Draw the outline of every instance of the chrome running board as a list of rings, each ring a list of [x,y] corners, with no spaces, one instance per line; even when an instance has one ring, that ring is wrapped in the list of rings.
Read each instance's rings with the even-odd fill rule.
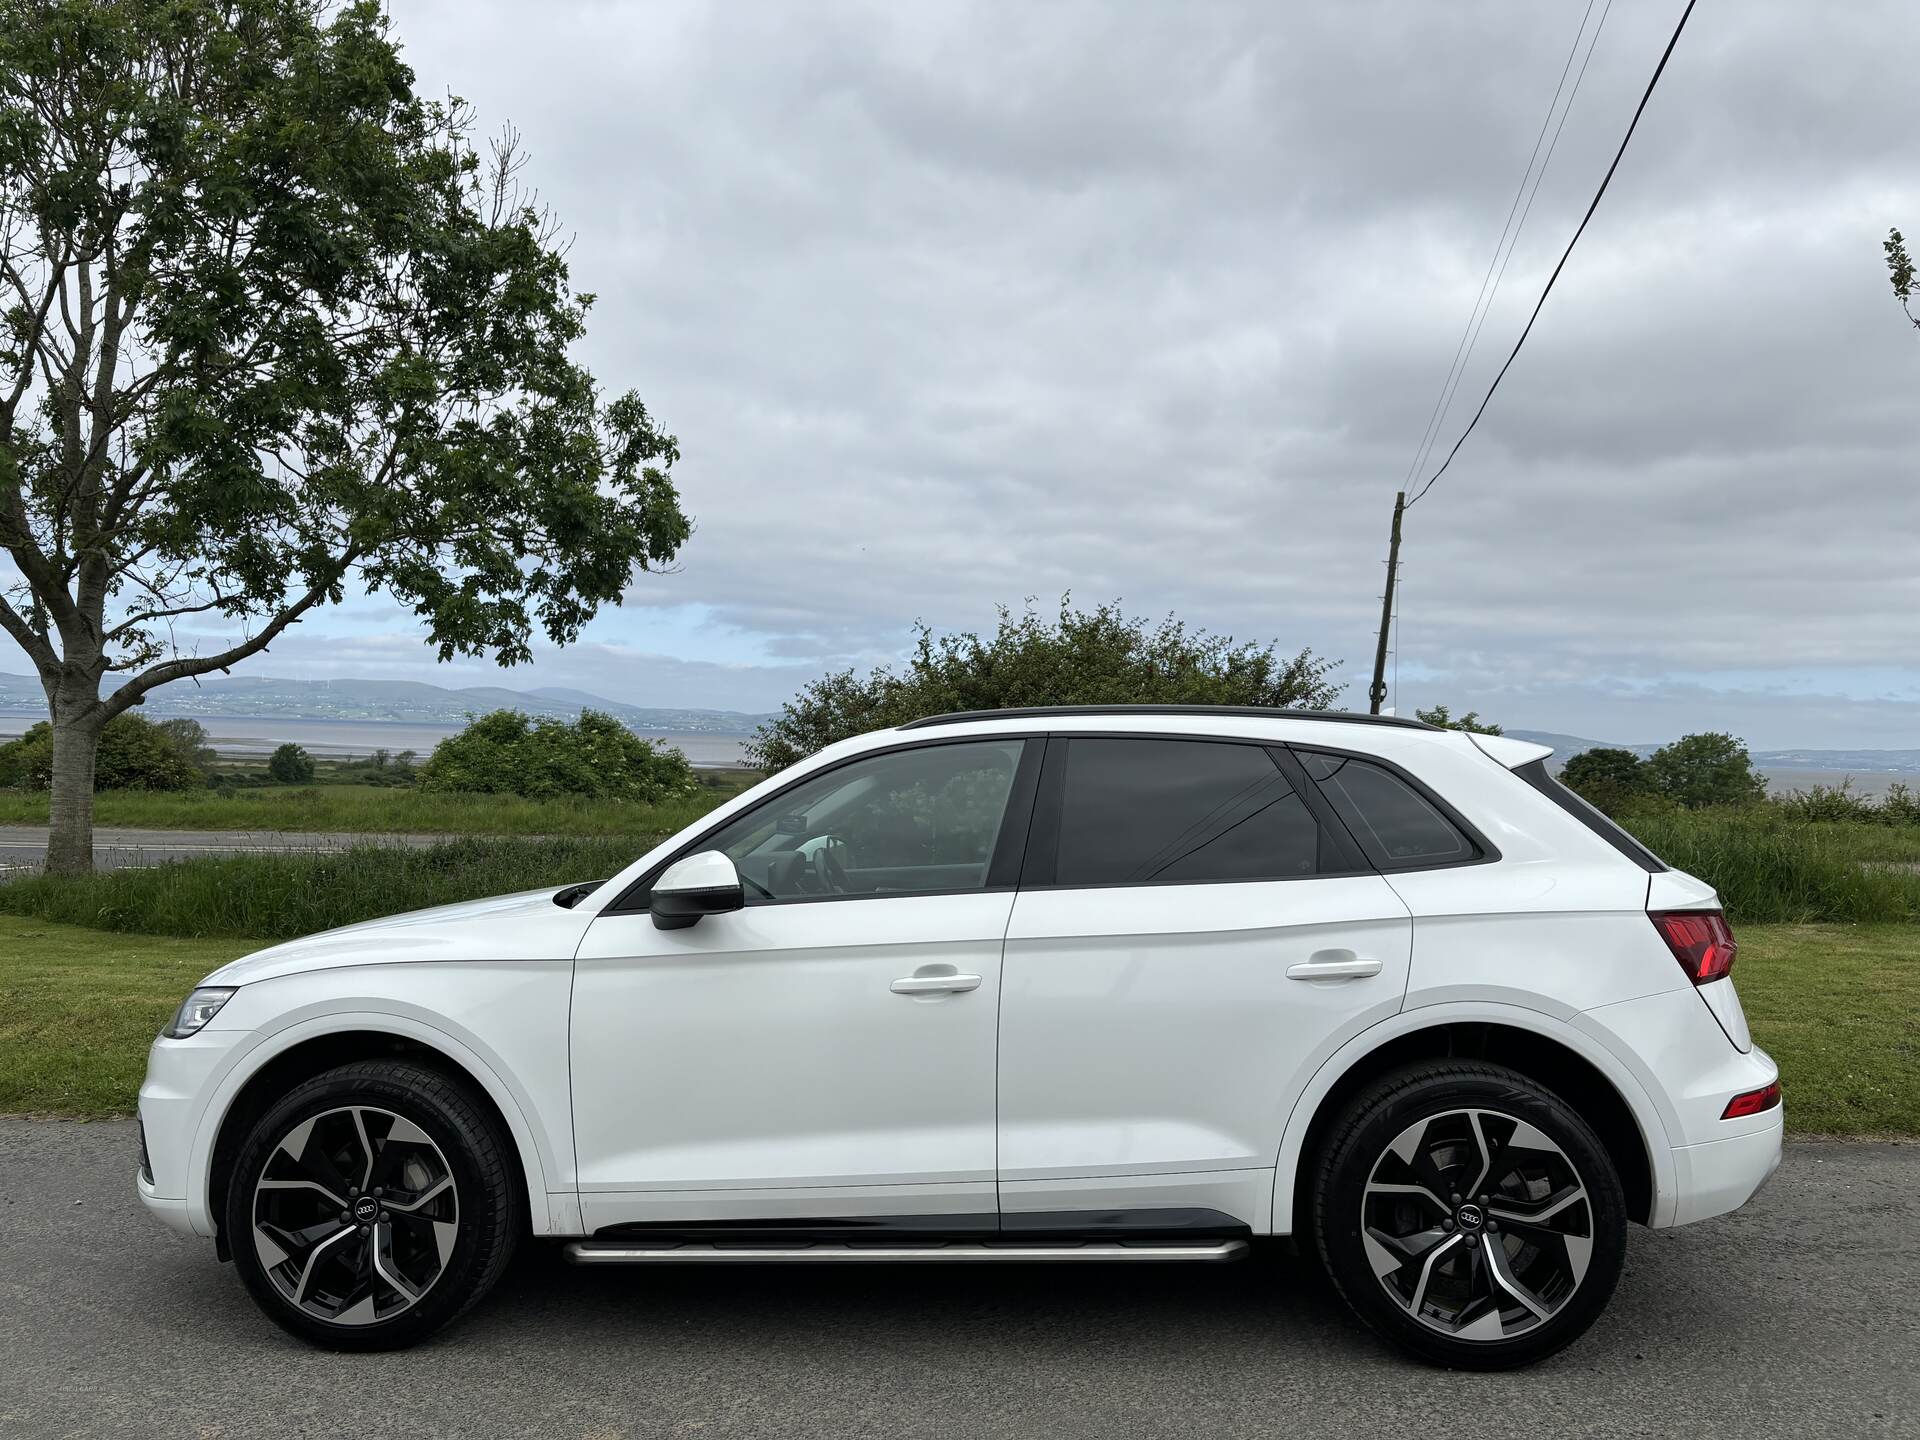
[[[702,1242],[648,1244],[620,1241],[575,1241],[564,1247],[567,1260],[580,1265],[623,1264],[784,1263],[798,1262],[859,1263],[1129,1261],[1189,1262],[1238,1260],[1250,1249],[1244,1239],[1204,1241],[1106,1242],[1064,1243],[949,1242],[873,1244],[827,1242],[786,1245],[750,1244],[724,1245]]]

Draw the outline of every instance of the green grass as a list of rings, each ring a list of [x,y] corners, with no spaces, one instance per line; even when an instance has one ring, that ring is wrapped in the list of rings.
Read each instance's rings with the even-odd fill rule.
[[[1920,1138],[1920,926],[1744,926],[1735,976],[1756,1038],[1780,1064],[1786,1079],[1788,1129],[1798,1134]],[[107,933],[31,918],[0,916],[0,1110],[102,1117],[131,1111],[149,1042],[178,1002],[207,971],[263,942],[244,940],[180,940]]]
[[[417,849],[374,843],[318,854],[257,854],[202,858],[143,869],[123,869],[79,877],[28,876],[0,884],[0,912],[103,930],[192,938],[223,936],[279,940],[412,909],[613,875],[664,837],[643,835],[620,839],[593,837],[574,839],[469,838]]]
[[[1668,864],[1713,884],[1734,921],[1753,924],[1905,922],[1920,919],[1920,870],[1899,868],[1907,862],[1920,866],[1920,834],[1911,829],[1858,823],[1794,823],[1763,807],[1741,810],[1713,810],[1627,817],[1623,823]]]
[[[689,799],[656,806],[572,798],[534,800],[510,796],[427,793],[415,789],[344,784],[171,792],[103,791],[95,797],[95,822],[97,826],[153,829],[548,836],[626,836],[669,833],[686,826],[758,777],[755,772],[727,772]],[[0,790],[0,824],[46,825],[47,794]]]
[[[214,942],[117,935],[0,916],[0,1112],[52,1113],[90,1117],[130,1113],[144,1071],[147,1048],[181,999],[206,972],[254,947],[250,942]]]

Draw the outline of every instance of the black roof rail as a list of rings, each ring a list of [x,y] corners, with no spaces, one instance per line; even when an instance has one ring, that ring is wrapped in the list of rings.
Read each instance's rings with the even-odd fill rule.
[[[1058,717],[1143,715],[1209,715],[1364,724],[1432,731],[1442,728],[1407,717],[1241,705],[1175,704],[1086,704],[973,710],[932,715],[904,723],[896,728],[906,730],[992,719],[1031,719]]]

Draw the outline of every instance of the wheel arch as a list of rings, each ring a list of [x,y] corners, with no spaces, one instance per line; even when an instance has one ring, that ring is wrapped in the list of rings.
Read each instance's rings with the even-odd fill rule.
[[[1621,1064],[1589,1038],[1543,1014],[1512,1007],[1448,1006],[1403,1013],[1396,1024],[1377,1026],[1352,1041],[1322,1066],[1294,1108],[1278,1153],[1272,1233],[1293,1233],[1295,1216],[1308,1213],[1307,1185],[1315,1167],[1310,1162],[1352,1097],[1379,1076],[1414,1061],[1439,1058],[1480,1059],[1512,1068],[1558,1093],[1592,1125],[1620,1175],[1632,1220],[1642,1224],[1659,1223],[1661,1206],[1671,1207],[1676,1184],[1665,1130],[1649,1098]]]
[[[540,1153],[518,1103],[490,1067],[449,1036],[422,1033],[394,1017],[351,1016],[336,1028],[292,1027],[303,1034],[283,1032],[251,1055],[226,1078],[195,1143],[196,1162],[189,1173],[206,1177],[198,1197],[222,1260],[228,1257],[228,1240],[218,1225],[225,1208],[222,1197],[250,1126],[281,1097],[304,1080],[346,1063],[381,1058],[405,1059],[437,1070],[466,1085],[509,1140],[509,1157],[527,1199],[534,1233],[554,1233]]]

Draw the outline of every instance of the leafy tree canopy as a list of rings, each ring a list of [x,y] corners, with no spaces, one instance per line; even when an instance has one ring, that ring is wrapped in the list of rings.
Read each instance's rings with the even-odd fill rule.
[[[574,723],[504,709],[473,719],[463,731],[440,742],[419,774],[420,789],[427,791],[512,794],[530,797],[580,795],[651,804],[695,794],[699,785],[686,758],[676,749],[641,739],[607,714],[585,709]]]
[[[1690,809],[1708,806],[1749,804],[1765,798],[1766,782],[1754,773],[1746,746],[1737,738],[1725,733],[1708,732],[1688,735],[1656,751],[1645,764],[1654,789],[1676,803]]]
[[[0,626],[28,653],[44,686],[55,731],[53,869],[90,865],[91,761],[101,725],[163,683],[232,666],[355,583],[412,609],[440,657],[485,652],[509,663],[527,659],[535,632],[564,644],[640,570],[666,565],[690,532],[668,472],[679,451],[633,392],[609,400],[572,354],[593,297],[573,291],[558,227],[518,182],[522,161],[511,133],[482,155],[465,104],[421,98],[377,0],[0,0],[0,536],[13,576],[0,582]],[[174,645],[176,624],[196,633],[195,646]]]
[[[915,649],[900,673],[882,666],[863,679],[850,669],[815,680],[757,731],[747,750],[754,765],[779,770],[843,738],[942,712],[1037,705],[1181,703],[1328,709],[1341,689],[1328,678],[1335,665],[1306,650],[1284,657],[1272,643],[1263,646],[1190,628],[1170,617],[1155,624],[1125,615],[1115,603],[1078,610],[1064,597],[1056,619],[1000,608],[997,629],[986,638],[968,631],[936,636],[930,626],[917,624]]]
[[[97,782],[101,789],[165,791],[192,789],[204,785],[207,777],[195,760],[194,754],[164,727],[137,715],[123,714],[103,726],[98,749]],[[39,791],[49,790],[52,780],[53,736],[51,724],[40,721],[16,741],[0,747],[0,785]]]
[[[1415,709],[1416,719],[1443,728],[1497,736],[1503,733],[1499,725],[1481,721],[1476,711],[1470,711],[1457,718],[1451,716],[1449,707],[1445,704],[1439,704],[1429,709]]]
[[[289,742],[279,746],[272,752],[267,767],[269,776],[278,783],[303,784],[313,780],[316,767],[311,755],[300,745]]]
[[[1611,747],[1597,747],[1578,753],[1567,760],[1558,778],[1597,808],[1610,815],[1617,815],[1635,799],[1651,793],[1653,781],[1646,764],[1633,751]]]

